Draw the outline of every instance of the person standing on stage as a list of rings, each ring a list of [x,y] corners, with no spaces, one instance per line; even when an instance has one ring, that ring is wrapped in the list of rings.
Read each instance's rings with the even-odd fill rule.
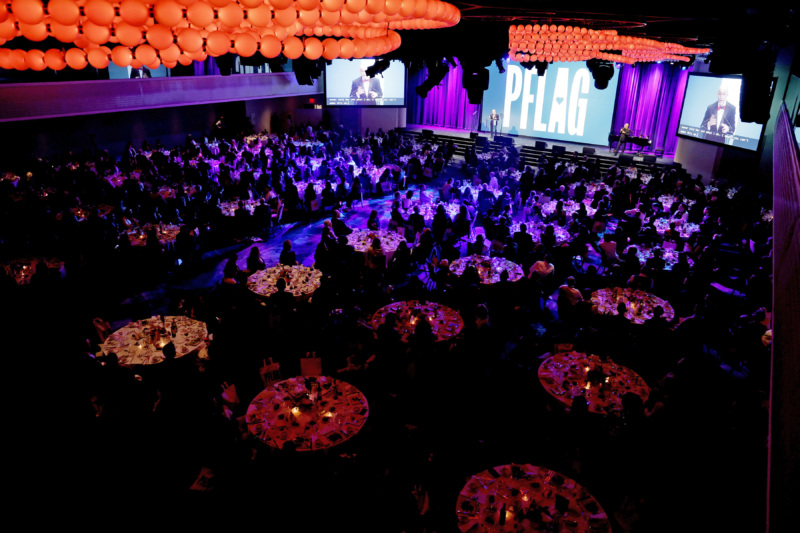
[[[616,150],[615,149],[614,155],[617,155],[621,147],[624,154],[624,149],[627,142],[627,138],[630,136],[631,130],[629,126],[629,123],[625,123],[623,127],[620,131],[619,139]]]
[[[497,114],[496,110],[493,108],[489,118],[491,132],[494,137],[497,133],[497,127],[499,120],[499,114]]]

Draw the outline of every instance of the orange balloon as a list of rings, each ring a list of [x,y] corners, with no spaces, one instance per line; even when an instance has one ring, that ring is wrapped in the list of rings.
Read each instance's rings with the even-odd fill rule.
[[[354,54],[355,46],[353,41],[349,39],[344,39],[339,41],[340,48],[340,52],[339,57],[343,59],[348,59],[352,58]]]
[[[400,10],[401,6],[401,0],[385,0],[383,12],[388,16],[392,16],[397,14]]]
[[[150,16],[149,9],[146,3],[140,0],[123,0],[120,5],[120,15],[123,21],[133,26],[141,26],[146,23]]]
[[[279,10],[286,9],[292,5],[292,0],[269,0],[269,4],[273,7],[274,10]]]
[[[167,68],[171,69],[177,67],[178,62],[177,61],[173,61],[167,62],[169,61],[163,61],[163,65]]]
[[[50,21],[50,34],[61,42],[68,43],[72,43],[79,34],[77,25],[64,25],[54,21]]]
[[[110,29],[106,26],[101,26],[87,20],[82,25],[84,36],[92,43],[100,45],[108,42],[110,35]]]
[[[75,46],[79,48],[86,49],[96,46],[88,40],[84,34],[79,33],[73,42]]]
[[[260,47],[260,52],[264,57],[271,58],[277,57],[281,53],[282,49],[282,45],[280,40],[276,37],[272,35],[267,35],[261,38]]]
[[[40,50],[36,49],[30,49],[26,54],[25,60],[28,67],[29,68],[35,71],[41,71],[46,70],[47,66],[44,59],[44,52]]]
[[[220,56],[226,54],[230,50],[231,44],[231,39],[226,33],[219,31],[215,31],[210,33],[206,39],[205,50],[209,55],[216,56]]]
[[[188,7],[198,2],[200,0],[178,0],[178,1],[182,6],[187,7]]]
[[[274,35],[281,41],[285,40],[288,35],[287,29],[281,26],[277,26],[275,27],[274,28]]]
[[[254,9],[260,6],[264,6],[266,7],[264,3],[264,0],[240,0],[239,3],[244,7],[248,9]]]
[[[242,33],[236,35],[234,39],[234,48],[237,54],[242,57],[252,57],[258,50],[259,41],[249,33]]]
[[[66,51],[65,55],[65,59],[68,66],[73,69],[78,70],[85,68],[88,63],[86,59],[86,55],[83,50],[76,48],[71,48]]]
[[[366,7],[366,11],[372,15],[376,14],[383,11],[385,6],[385,0],[367,0]]]
[[[316,37],[312,37],[305,40],[304,45],[304,50],[303,55],[307,58],[313,61],[317,59],[322,56],[323,50],[323,46],[321,42]]]
[[[308,27],[312,27],[319,21],[320,17],[320,9],[315,9],[313,10],[303,10],[299,11],[299,15],[298,19],[304,26]]]
[[[27,24],[22,22],[18,22],[18,25],[23,36],[31,41],[40,42],[47,38],[48,36],[47,26],[43,21],[35,24]]]
[[[145,35],[149,44],[158,50],[163,50],[169,47],[174,41],[174,36],[171,30],[167,27],[161,24],[155,24],[147,30]]]
[[[364,24],[364,25],[368,24],[373,21],[372,20],[373,16],[365,10],[356,14],[356,19],[359,24]]]
[[[322,41],[323,49],[323,57],[328,60],[333,60],[339,56],[340,49],[339,42],[335,39],[329,38]]]
[[[366,48],[365,57],[374,57],[379,54],[377,54],[378,48],[378,42],[374,39],[369,39],[365,41],[366,45],[365,50]]]
[[[176,62],[181,54],[181,50],[176,43],[172,43],[170,46],[163,50],[159,51],[158,55],[164,63],[169,62]]]
[[[133,54],[129,48],[125,46],[117,46],[112,50],[111,55],[111,60],[118,66],[124,68],[129,66],[133,58]]]
[[[428,0],[416,0],[416,4],[413,13],[414,17],[419,18],[423,17],[427,11],[428,5]]]
[[[178,32],[177,42],[178,46],[186,53],[195,53],[202,49],[203,43],[203,38],[201,34],[198,30],[191,28],[184,28]]]
[[[143,66],[142,62],[137,59],[134,57],[131,61],[130,66],[134,69],[138,69],[142,67]]]
[[[127,47],[136,47],[141,41],[143,36],[141,28],[123,21],[116,26],[115,32],[120,44],[121,44]]]
[[[230,3],[231,3],[231,0],[207,0],[211,5],[217,8],[219,8],[224,7]]]
[[[239,27],[243,20],[244,14],[241,6],[234,2],[224,7],[220,8],[218,11],[219,20],[225,25],[234,28]]]
[[[355,14],[358,13],[364,9],[366,5],[366,0],[345,0],[344,7],[347,11]]]
[[[183,19],[183,13],[182,6],[174,0],[157,0],[153,9],[154,17],[157,22],[169,27],[177,26]]]
[[[100,69],[107,68],[109,63],[109,58],[105,51],[104,51],[99,48],[93,48],[87,52],[87,57],[90,65],[95,68]]]
[[[297,11],[293,7],[285,9],[275,10],[274,15],[274,22],[280,26],[287,27],[293,25],[296,20],[297,16]]]
[[[302,29],[301,34],[304,35],[307,37],[312,37],[314,34],[314,28],[312,27],[305,27],[303,28]],[[300,34],[296,34],[299,36]]]
[[[340,22],[345,25],[349,25],[352,24],[356,21],[357,15],[356,13],[353,13],[343,8],[340,13]]]
[[[338,11],[332,11],[322,10],[321,13],[320,19],[325,25],[332,26],[338,22],[340,18],[341,13]]]
[[[199,1],[190,6],[187,10],[187,19],[194,26],[202,28],[208,26],[213,23],[215,14],[213,9],[207,2]]]
[[[178,63],[179,63],[184,66],[188,66],[192,64],[193,60],[189,57],[184,54],[181,54],[178,59]]]
[[[333,36],[338,37],[342,37],[343,35],[343,27],[340,25],[336,25],[332,27],[332,30]]]
[[[271,22],[272,15],[270,9],[265,5],[263,4],[255,8],[247,9],[247,19],[254,28],[266,28]]]
[[[296,0],[296,4],[299,10],[318,10],[320,6],[320,0]]]
[[[48,5],[48,11],[52,19],[63,25],[74,25],[79,21],[80,15],[80,11],[78,6],[73,0],[51,0]]]
[[[28,66],[26,60],[26,52],[23,50],[16,49],[11,51],[10,60],[12,67],[17,70],[27,70]]]
[[[114,19],[115,15],[114,7],[109,3],[104,0],[88,0],[83,7],[84,12],[90,21],[101,26],[110,26]]]
[[[344,3],[344,0],[321,0],[320,4],[323,10],[332,11],[339,11],[342,7]]]
[[[12,0],[11,5],[12,11],[18,21],[27,24],[36,24],[40,22],[44,19],[44,8],[41,0]]]
[[[134,55],[136,59],[145,65],[152,63],[157,57],[156,51],[151,45],[147,44],[143,44],[138,46],[135,50]]]
[[[299,58],[303,53],[304,49],[303,42],[298,38],[294,36],[289,36],[283,43],[283,55],[289,59],[293,60]]]
[[[205,61],[205,59],[209,56],[202,49],[201,50],[193,53],[185,53],[183,54],[195,61]]]
[[[154,70],[158,69],[161,65],[161,62],[157,55],[156,58],[150,63],[146,64],[146,65],[149,69]]]
[[[64,59],[64,55],[62,51],[54,49],[49,49],[44,54],[44,59],[46,66],[52,70],[58,71],[62,70],[66,67],[66,63]]]

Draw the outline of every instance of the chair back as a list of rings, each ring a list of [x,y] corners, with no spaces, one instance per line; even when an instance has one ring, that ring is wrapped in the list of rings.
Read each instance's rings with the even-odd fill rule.
[[[301,376],[321,376],[322,374],[321,357],[305,357],[300,359],[301,367]]]

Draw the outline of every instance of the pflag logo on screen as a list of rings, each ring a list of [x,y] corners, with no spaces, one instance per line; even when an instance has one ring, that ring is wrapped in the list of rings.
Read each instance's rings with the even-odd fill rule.
[[[555,86],[551,99],[548,103],[549,119],[546,125],[543,119],[543,113],[548,75],[552,77],[552,73],[546,72],[541,76],[537,76],[535,94],[532,85],[532,80],[535,70],[526,70],[517,65],[509,65],[506,77],[505,100],[503,126],[507,128],[511,125],[511,108],[516,105],[522,106],[519,113],[519,130],[527,130],[532,105],[534,110],[531,127],[533,131],[583,136],[585,129],[588,99],[582,96],[588,95],[591,84],[591,75],[587,68],[580,68],[572,74],[569,68],[557,68],[555,74]]]
[[[592,75],[585,63],[552,63],[542,75],[538,75],[536,69],[525,69],[518,63],[509,60],[505,73],[501,74],[491,70],[489,88],[484,96],[483,119],[484,131],[489,131],[492,125],[490,116],[493,111],[499,116],[498,133],[536,137],[558,140],[570,140],[582,143],[602,145],[606,144],[613,114],[619,76],[616,71],[607,89],[599,90],[595,88]]]

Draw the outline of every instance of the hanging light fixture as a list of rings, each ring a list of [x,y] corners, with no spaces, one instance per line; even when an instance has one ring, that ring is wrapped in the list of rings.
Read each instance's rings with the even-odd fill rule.
[[[616,30],[594,30],[583,27],[548,24],[529,24],[527,25],[511,25],[509,29],[509,56],[519,62],[581,62],[593,59],[631,64],[636,62],[666,60],[690,62],[688,55],[707,53],[710,49],[687,48],[675,43],[664,43],[650,39],[619,35]]]
[[[292,60],[303,56],[309,60],[341,58],[345,59],[380,56],[398,48],[402,40],[396,30],[433,29],[455,26],[460,20],[460,12],[454,5],[438,0],[154,0],[50,0],[46,5],[40,0],[0,0],[0,69],[34,70],[95,67],[104,69],[111,62],[121,67],[127,66],[157,68],[162,64],[170,68],[232,53],[248,58],[258,53],[269,59],[282,55]],[[25,50],[2,46],[21,36],[32,42],[40,42],[50,37],[75,46],[65,49]]]

